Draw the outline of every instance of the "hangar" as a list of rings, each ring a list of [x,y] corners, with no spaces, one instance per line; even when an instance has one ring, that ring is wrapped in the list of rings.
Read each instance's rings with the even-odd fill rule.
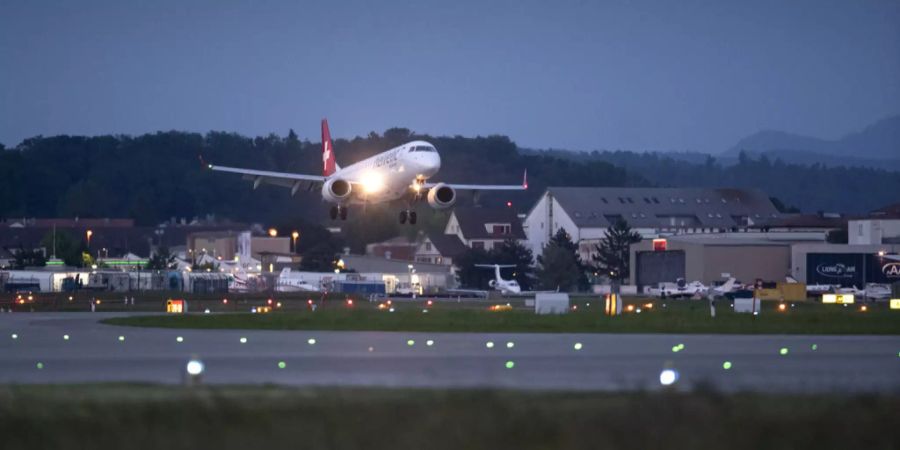
[[[650,240],[644,240],[630,247],[630,282],[639,286],[654,286],[661,282],[673,282],[679,278],[711,285],[731,275],[744,283],[758,279],[783,281],[791,272],[791,246],[799,241],[797,236],[783,236],[776,233],[721,233],[713,234],[680,235]]]

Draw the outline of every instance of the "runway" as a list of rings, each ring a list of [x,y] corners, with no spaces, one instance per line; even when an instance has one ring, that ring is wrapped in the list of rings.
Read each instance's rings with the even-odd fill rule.
[[[221,384],[259,384],[451,388],[476,387],[565,390],[605,390],[660,389],[659,371],[668,366],[680,373],[675,386],[684,390],[707,382],[724,391],[809,392],[900,392],[900,336],[689,335],[615,334],[433,333],[155,329],[112,326],[98,323],[99,319],[125,315],[113,313],[17,313],[0,315],[0,383],[148,382],[182,383],[186,363],[192,356],[204,361],[203,382]]]

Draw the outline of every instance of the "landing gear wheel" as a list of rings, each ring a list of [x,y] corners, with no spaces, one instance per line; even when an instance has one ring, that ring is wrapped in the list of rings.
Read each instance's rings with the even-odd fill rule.
[[[340,219],[345,221],[347,218],[348,212],[348,208],[346,207],[341,207],[339,210]]]
[[[407,212],[406,210],[402,210],[399,214],[399,220],[400,224],[405,224],[407,219]]]
[[[415,225],[417,221],[417,214],[415,211],[411,211],[408,213],[409,219],[409,224],[411,225]]]
[[[330,216],[331,220],[335,220],[337,218],[338,214],[338,209],[336,206],[332,206],[330,210]]]

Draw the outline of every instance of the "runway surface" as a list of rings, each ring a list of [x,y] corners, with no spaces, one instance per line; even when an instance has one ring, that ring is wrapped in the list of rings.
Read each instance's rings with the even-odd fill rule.
[[[432,333],[157,329],[113,326],[98,323],[99,319],[124,315],[111,313],[17,313],[0,315],[0,383],[146,382],[181,383],[187,361],[193,356],[202,360],[205,366],[203,378],[206,383],[408,387],[489,387],[530,389],[599,390],[658,389],[660,371],[672,366],[681,375],[675,385],[687,389],[699,383],[711,383],[724,391],[827,392],[900,392],[900,336],[685,335],[623,334]]]

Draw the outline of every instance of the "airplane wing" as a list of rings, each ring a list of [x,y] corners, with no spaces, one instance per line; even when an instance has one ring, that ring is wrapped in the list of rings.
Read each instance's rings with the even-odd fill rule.
[[[291,195],[295,194],[300,188],[306,185],[307,189],[311,189],[327,179],[323,176],[258,170],[220,166],[209,164],[207,166],[209,170],[241,174],[244,179],[253,180],[253,187],[256,188],[262,183],[276,185],[291,188]]]
[[[474,185],[450,183],[442,183],[445,185],[457,190],[526,190],[528,186],[527,181],[527,170],[523,176],[523,181],[521,185]],[[423,185],[424,188],[429,189],[439,184],[431,182]]]

